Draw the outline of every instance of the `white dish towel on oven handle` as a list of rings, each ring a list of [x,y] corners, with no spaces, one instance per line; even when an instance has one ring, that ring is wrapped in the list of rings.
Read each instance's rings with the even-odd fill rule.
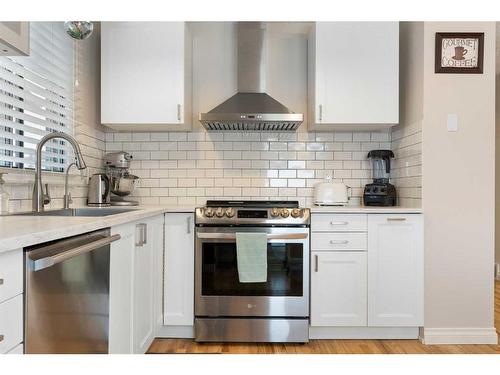
[[[267,282],[267,233],[236,233],[237,266],[238,268],[239,281],[242,283],[250,283]]]

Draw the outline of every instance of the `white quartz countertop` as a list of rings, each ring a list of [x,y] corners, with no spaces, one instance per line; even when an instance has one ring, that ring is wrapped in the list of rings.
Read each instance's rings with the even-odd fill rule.
[[[194,212],[195,206],[135,206],[122,209],[129,209],[133,208],[135,210],[107,216],[95,217],[72,217],[50,216],[26,216],[20,215],[0,216],[0,252],[7,251],[32,245],[54,240],[100,229],[135,221],[169,212]]]
[[[399,214],[418,214],[423,213],[422,208],[415,208],[395,206],[387,207],[351,206],[313,206],[309,207],[312,213],[361,213],[384,214],[392,214],[390,213]]]
[[[195,206],[135,206],[132,211],[101,217],[72,217],[50,216],[24,216],[20,215],[0,216],[0,252],[11,250],[58,239],[139,220],[168,212],[194,212]],[[352,206],[341,207],[337,206],[325,207],[314,206],[310,207],[311,213],[362,213],[385,214],[417,214],[422,213],[422,208],[390,207],[374,207]]]

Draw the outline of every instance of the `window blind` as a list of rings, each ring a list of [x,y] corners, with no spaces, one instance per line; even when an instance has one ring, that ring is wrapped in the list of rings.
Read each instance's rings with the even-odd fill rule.
[[[36,145],[41,138],[50,132],[58,131],[73,134],[73,42],[64,30],[62,22],[30,22],[30,56],[0,57],[0,167],[34,169],[36,160]],[[42,153],[42,169],[52,171],[61,172],[73,157],[71,148],[65,140],[56,139],[46,143]]]

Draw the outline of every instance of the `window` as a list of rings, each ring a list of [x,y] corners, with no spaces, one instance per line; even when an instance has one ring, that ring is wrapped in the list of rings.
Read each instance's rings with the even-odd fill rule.
[[[34,169],[36,160],[36,145],[41,138],[50,132],[59,131],[72,134],[73,129],[73,42],[64,30],[62,22],[30,22],[30,56],[0,57],[0,167],[27,169]],[[42,168],[49,171],[62,172],[69,161],[73,159],[71,147],[64,140],[56,139],[46,143],[43,152]]]

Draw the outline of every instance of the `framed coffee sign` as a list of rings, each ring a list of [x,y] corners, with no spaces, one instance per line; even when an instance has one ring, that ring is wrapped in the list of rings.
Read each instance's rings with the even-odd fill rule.
[[[458,73],[483,74],[484,37],[484,33],[436,33],[435,46],[435,73]]]

